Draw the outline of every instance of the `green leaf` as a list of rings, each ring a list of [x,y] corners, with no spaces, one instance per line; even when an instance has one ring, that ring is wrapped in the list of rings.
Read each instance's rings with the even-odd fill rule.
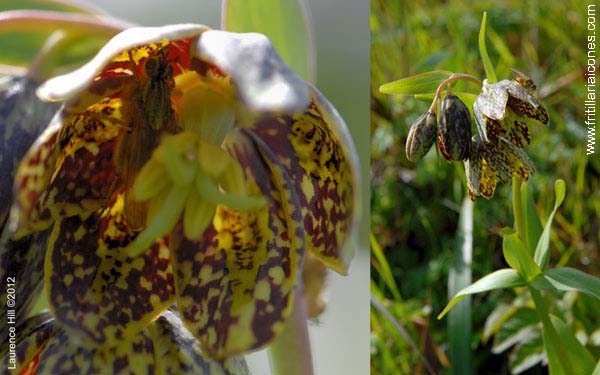
[[[545,269],[548,263],[549,257],[549,246],[551,226],[555,214],[558,208],[562,203],[564,199],[566,189],[564,180],[558,179],[555,183],[555,191],[556,197],[553,211],[549,217],[542,234],[537,243],[534,256],[535,263],[540,266],[541,269]]]
[[[534,262],[530,254],[516,232],[509,228],[506,228],[502,231],[503,235],[503,250],[504,256],[507,262],[511,267],[519,272],[519,274],[529,281],[542,272]]]
[[[555,288],[565,291],[577,290],[600,300],[600,279],[574,268],[565,267],[563,268],[549,269],[544,272],[545,279],[549,281]]]
[[[522,204],[523,216],[525,217],[524,226],[525,224],[524,233],[526,245],[531,254],[535,254],[535,247],[539,238],[540,238],[542,231],[542,226],[539,218],[537,214],[533,197],[529,190],[527,181],[523,181],[521,185]]]
[[[467,295],[484,292],[492,290],[508,288],[521,286],[525,286],[526,284],[525,280],[513,269],[501,269],[485,276],[474,283],[458,292],[446,306],[437,318],[440,319],[456,304]]]
[[[310,26],[308,8],[304,0],[224,0],[222,29],[235,32],[258,32],[267,35],[282,58],[291,67],[303,78],[308,81],[314,82],[316,76],[315,71],[315,53],[314,40]]]
[[[494,69],[489,57],[486,46],[485,35],[487,12],[484,11],[479,34],[479,47],[480,53],[486,74],[487,79],[488,83],[497,83],[497,78]]]
[[[449,71],[438,70],[407,77],[396,81],[384,84],[379,88],[380,92],[387,94],[409,95],[424,94],[435,92],[440,83],[450,77],[453,73]]]
[[[552,323],[555,328],[557,333],[560,338],[560,344],[563,348],[563,352],[567,355],[571,367],[572,374],[591,374],[595,365],[593,356],[590,353],[578,340],[574,334],[572,328],[567,325],[560,319],[554,315],[550,315]],[[556,358],[561,362],[564,360],[560,358]]]
[[[47,39],[56,29],[49,29],[46,31],[27,31],[25,27],[20,31],[11,31],[7,33],[1,28],[0,29],[0,64],[11,66],[24,67],[29,66]],[[21,10],[25,9],[34,10],[71,12],[85,13],[86,14],[94,13],[101,14],[101,10],[90,4],[75,3],[66,1],[37,0],[2,0],[0,7],[0,11]],[[86,54],[86,60],[102,46],[101,41],[95,45],[96,48],[91,55]]]
[[[472,333],[471,320],[471,299],[469,295],[453,308],[448,315],[449,349],[450,360],[453,365],[451,369],[451,374],[464,375],[471,374],[473,371],[470,345]],[[459,227],[457,234],[457,244],[454,254],[453,263],[449,273],[448,290],[449,295],[454,295],[469,285],[472,279],[471,269],[473,240],[473,202],[467,197],[464,198],[460,214]]]
[[[599,359],[594,370],[592,375],[600,375],[600,359]]]

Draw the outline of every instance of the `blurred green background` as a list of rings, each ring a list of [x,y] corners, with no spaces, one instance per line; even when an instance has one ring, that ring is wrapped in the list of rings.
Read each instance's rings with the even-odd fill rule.
[[[345,120],[355,141],[361,163],[363,203],[360,232],[357,243],[357,255],[346,278],[330,272],[325,293],[328,305],[324,313],[309,326],[316,374],[334,374],[364,375],[369,372],[369,292],[368,285],[369,273],[368,240],[369,220],[368,209],[369,126],[368,94],[369,80],[369,3],[361,0],[306,0],[311,18],[317,55],[316,86],[333,104]],[[129,0],[95,0],[93,4],[114,16],[142,25],[157,26],[175,23],[200,23],[215,28],[220,27],[221,1],[209,0]],[[0,37],[3,46],[8,46],[15,41],[25,42],[31,48],[8,48],[2,51],[4,61],[22,62],[30,60],[45,39],[44,35],[8,34]],[[262,375],[270,374],[265,350],[249,355],[249,361],[253,374]],[[16,9],[30,7],[45,8],[43,1],[31,0],[0,0],[0,9]],[[92,56],[101,45],[102,40],[92,40],[78,47],[71,58],[75,62],[79,62],[83,56]],[[9,67],[0,66],[1,73],[11,72]]]
[[[532,143],[526,150],[539,171],[530,180],[537,211],[545,221],[552,209],[554,179],[561,178],[567,182],[567,198],[555,218],[551,243],[551,264],[575,267],[596,276],[600,276],[600,156],[586,156],[586,128],[583,121],[587,43],[586,2],[571,0],[555,2],[509,0],[480,2],[430,1],[415,2],[371,0],[371,225],[374,247],[380,247],[385,258],[372,260],[372,292],[383,300],[384,305],[407,330],[413,343],[439,373],[449,373],[447,320],[434,319],[448,301],[447,286],[461,203],[466,191],[463,163],[449,163],[433,148],[423,160],[412,164],[405,157],[405,142],[411,123],[431,105],[412,97],[383,95],[378,90],[382,84],[419,73],[441,69],[484,77],[477,41],[482,14],[488,11],[487,46],[499,79],[510,78],[510,67],[526,73],[537,83],[540,96],[550,115],[550,126],[532,128]],[[531,320],[528,295],[516,290],[474,295],[472,317],[473,334],[470,347],[476,374],[543,374],[539,327],[526,323]],[[505,265],[499,232],[502,227],[512,226],[511,185],[499,185],[492,201],[478,198],[474,206],[473,255],[473,281]],[[380,314],[372,310],[371,374],[427,374],[423,362],[396,329]],[[600,356],[600,307],[597,302],[575,294],[555,295],[555,313],[564,316],[578,336],[596,356]],[[485,322],[506,311],[514,313],[494,336]],[[386,280],[387,265],[391,276]]]

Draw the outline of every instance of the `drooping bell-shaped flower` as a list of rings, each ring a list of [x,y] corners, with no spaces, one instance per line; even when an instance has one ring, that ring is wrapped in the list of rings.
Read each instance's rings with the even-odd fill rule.
[[[15,181],[17,203],[11,213],[11,228],[18,237],[53,226],[47,251],[44,280],[51,310],[64,331],[91,346],[106,347],[135,337],[175,301],[185,327],[199,340],[202,348],[215,358],[224,358],[266,345],[282,329],[300,279],[305,251],[310,251],[332,269],[345,274],[351,255],[346,244],[355,225],[357,202],[357,156],[344,122],[328,101],[313,87],[301,80],[279,57],[266,37],[259,34],[241,34],[210,30],[200,25],[176,25],[157,28],[132,28],[116,36],[89,63],[74,72],[49,80],[38,90],[41,97],[64,102],[64,106],[22,161]]]
[[[493,196],[497,183],[506,183],[515,175],[519,176],[526,180],[535,172],[535,167],[523,149],[530,144],[529,125],[541,124],[546,125],[549,120],[548,114],[537,96],[536,87],[533,81],[520,72],[513,70],[514,76],[512,80],[503,80],[497,83],[491,84],[484,80],[482,91],[474,102],[473,109],[478,132],[477,136],[473,137],[469,159],[465,161],[465,167],[470,198],[474,199],[479,195],[489,199]]]

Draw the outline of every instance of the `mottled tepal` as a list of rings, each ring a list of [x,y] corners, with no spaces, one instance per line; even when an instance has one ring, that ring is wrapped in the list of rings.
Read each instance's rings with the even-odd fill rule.
[[[513,70],[514,77],[510,80],[504,80],[491,84],[484,80],[482,91],[474,102],[473,107],[478,133],[472,141],[469,159],[465,161],[465,167],[470,198],[474,199],[478,194],[488,199],[494,196],[496,184],[509,182],[514,174],[527,180],[529,176],[535,173],[535,166],[523,150],[530,142],[529,125],[547,125],[549,121],[548,113],[539,100],[535,85],[532,80],[520,72]]]
[[[131,28],[114,37],[88,64],[73,72],[47,81],[37,92],[42,97],[65,105],[22,160],[15,180],[16,203],[8,223],[18,238],[51,228],[44,270],[44,284],[53,318],[41,338],[23,341],[19,364],[52,370],[65,368],[64,358],[76,373],[79,358],[127,352],[127,344],[155,354],[147,357],[114,356],[113,370],[135,365],[126,361],[146,361],[148,367],[161,365],[153,362],[175,331],[184,332],[185,347],[219,361],[268,344],[282,329],[299,284],[306,250],[337,272],[345,274],[353,251],[347,243],[356,225],[358,171],[355,148],[343,120],[327,100],[286,66],[265,36],[209,30],[205,26],[187,24],[153,28]],[[82,349],[60,344],[68,337],[82,344]],[[176,303],[178,312],[165,311]]]

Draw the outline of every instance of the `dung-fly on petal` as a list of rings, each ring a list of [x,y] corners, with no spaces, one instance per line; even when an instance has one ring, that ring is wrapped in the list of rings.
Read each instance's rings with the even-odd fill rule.
[[[92,60],[79,69],[67,74],[50,79],[40,86],[37,92],[40,97],[52,101],[66,101],[74,98],[88,87],[100,72],[116,57],[123,52],[135,47],[157,43],[167,40],[175,40],[194,37],[209,29],[205,26],[192,24],[181,24],[159,27],[140,27],[127,29],[114,37],[104,46]]]
[[[511,69],[514,75],[507,88],[508,93],[510,97],[507,106],[514,111],[517,116],[529,118],[545,125],[548,124],[549,118],[548,113],[539,100],[536,89],[537,87],[531,78],[515,69]]]
[[[471,139],[471,126],[470,113],[466,106],[457,96],[451,95],[447,95],[442,102],[442,107],[440,121],[438,128],[438,146],[443,156],[448,160],[460,161],[468,158]]]
[[[435,113],[431,111],[427,111],[427,112],[418,117],[413,123],[410,128],[406,143],[406,154],[409,161],[417,161],[427,153],[433,144],[435,140],[437,132],[437,118]]]

